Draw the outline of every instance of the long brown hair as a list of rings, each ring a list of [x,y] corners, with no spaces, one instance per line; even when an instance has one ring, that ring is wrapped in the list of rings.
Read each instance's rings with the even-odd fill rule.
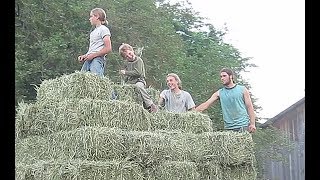
[[[232,76],[232,80],[234,84],[235,82],[235,78],[236,78],[232,70],[227,68],[223,68],[220,70],[220,74],[223,72],[227,73],[229,76]]]

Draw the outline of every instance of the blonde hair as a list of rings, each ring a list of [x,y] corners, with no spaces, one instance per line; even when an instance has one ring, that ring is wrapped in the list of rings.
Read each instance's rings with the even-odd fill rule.
[[[170,77],[170,76],[175,78],[175,79],[178,83],[177,84],[179,89],[182,90],[182,86],[181,81],[178,75],[174,73],[169,73],[166,77],[166,78]]]
[[[108,22],[106,18],[107,18],[106,13],[102,8],[95,8],[91,10],[91,13],[96,16],[98,16],[98,19],[102,22],[100,23],[104,24],[108,25]]]
[[[119,48],[119,53],[123,58],[124,56],[123,55],[124,51],[128,50],[133,51],[134,51],[132,46],[126,43],[122,43],[122,44]]]

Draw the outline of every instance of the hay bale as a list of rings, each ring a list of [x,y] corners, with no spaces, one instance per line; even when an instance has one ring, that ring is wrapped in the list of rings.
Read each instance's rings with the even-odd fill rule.
[[[152,130],[151,124],[154,117],[146,110],[141,106],[134,103],[129,103],[116,100],[111,100],[107,101],[105,100],[83,99],[65,99],[62,101],[42,101],[27,105],[23,104],[16,116],[16,137],[22,138],[33,135],[42,135],[64,130],[71,130],[83,126],[114,127],[133,130]]]
[[[254,143],[251,134],[248,132],[242,132],[244,133],[229,131],[224,131],[220,132],[206,132],[198,135],[205,139],[209,139],[210,143],[205,144],[211,146],[204,149],[210,149],[211,151],[207,153],[206,157],[208,160],[212,160],[216,161],[220,164],[225,165],[239,165],[244,163],[247,164],[251,164],[255,161],[254,150]]]
[[[255,161],[253,143],[252,139],[251,134],[247,133],[229,132],[231,131],[223,132],[209,132],[196,134],[194,133],[185,133],[174,131],[162,131],[160,134],[166,138],[169,142],[164,150],[167,153],[166,160],[179,161],[191,161],[200,163],[210,161],[214,161],[220,164],[227,165],[234,165],[246,163],[249,164],[253,164]]]
[[[140,162],[141,166],[146,167],[144,168],[152,167],[164,161],[198,161],[203,158],[204,152],[208,151],[210,150],[204,150],[203,147],[210,147],[208,146],[203,146],[202,143],[209,143],[209,141],[205,141],[199,142],[197,134],[189,133],[184,133],[177,131],[156,131],[152,132],[144,131],[122,131],[123,135],[125,139],[125,144],[127,157],[135,161]]]
[[[230,165],[226,166],[222,165],[221,167],[223,176],[222,180],[256,180],[257,178],[257,173],[255,167],[250,164],[242,164],[238,165]]]
[[[111,99],[112,95],[113,88],[114,82],[110,81],[108,77],[100,77],[92,73],[88,72],[79,72],[77,71],[71,74],[66,74],[54,79],[45,80],[41,83],[39,87],[36,87],[37,94],[36,99],[38,101],[47,101],[48,99],[52,99],[58,101],[64,100],[66,98],[78,98],[76,99],[87,98],[105,100]]]
[[[209,161],[204,163],[198,164],[198,168],[200,175],[201,179],[225,180],[255,180],[257,176],[257,171],[256,173],[255,167],[249,164],[233,165],[222,165],[215,161]]]
[[[194,133],[211,132],[216,130],[216,129],[208,115],[201,113],[193,111],[189,111],[185,113],[176,113],[165,111],[160,111],[152,115],[155,117],[155,121],[153,127],[155,127],[155,129],[169,130],[180,130],[183,132],[190,132]]]
[[[84,160],[102,160],[125,159],[126,155],[124,154],[126,147],[124,147],[124,137],[123,137],[120,129],[112,128],[102,128],[88,127],[84,127],[69,131],[62,131],[58,133],[54,133],[47,136],[35,136],[23,139],[16,143],[15,150],[16,148],[16,163],[34,163],[41,160],[52,160],[75,159],[80,158]]]
[[[42,163],[44,162],[38,162],[38,163],[31,165],[20,163],[15,163],[15,180],[34,180],[35,178],[36,177],[40,179],[44,179],[45,178],[40,178],[43,170]]]
[[[224,179],[223,178],[223,171],[220,164],[214,161],[209,161],[207,162],[199,163],[198,166],[198,171],[200,175],[200,179],[220,180]]]
[[[78,106],[76,110],[79,117],[81,121],[85,121],[88,126],[96,125],[106,127],[115,127],[124,129],[129,130],[134,130],[149,131],[153,128],[151,124],[153,120],[153,116],[146,110],[140,105],[134,103],[130,103],[116,100],[108,101],[99,101],[87,99],[83,99],[85,100],[80,101]],[[99,121],[99,123],[95,122]]]
[[[90,179],[104,179],[111,180],[128,179],[132,179],[143,180],[143,175],[142,170],[137,164],[133,162],[123,161],[97,161],[75,160],[66,160],[62,161],[42,161],[29,165],[20,163],[16,164],[16,180],[35,179],[62,179],[66,180],[81,179],[89,180]]]
[[[163,151],[166,155],[164,159],[164,160],[177,161],[189,161],[198,162],[204,159],[205,152],[209,151],[211,150],[205,149],[203,148],[207,147],[211,147],[205,143],[210,143],[210,141],[208,140],[203,139],[199,139],[199,134],[191,133],[185,133],[177,131],[166,131],[162,130],[164,131],[158,131],[158,133],[162,136],[169,142],[166,147]]]
[[[114,90],[117,95],[117,100],[124,101],[126,101],[136,103],[142,105],[143,105],[143,101],[140,93],[137,87],[131,84],[120,85],[116,84],[112,87],[114,87]],[[155,104],[158,102],[160,91],[153,88],[146,88],[146,90],[150,96],[152,100]]]
[[[31,112],[33,111],[37,111],[37,109],[30,106],[33,106],[31,105],[23,102],[19,102],[17,108],[16,106],[15,129],[15,141],[18,141],[22,135],[23,133],[24,135],[26,130],[27,132],[29,128],[32,124],[32,119],[29,119],[28,116],[30,114],[35,114],[38,112]]]
[[[153,166],[154,164],[164,160],[168,156],[167,152],[168,152],[167,148],[169,147],[170,141],[167,140],[166,137],[159,133],[154,132],[142,131],[122,131],[125,142],[124,146],[125,148],[125,153],[128,159],[131,159],[139,163],[142,167],[147,168],[145,167]]]
[[[47,134],[59,131],[60,130],[71,128],[77,125],[81,126],[77,112],[73,110],[77,104],[75,101],[71,101],[67,99],[61,102],[59,102],[54,100],[50,101],[39,102],[27,104],[19,104],[17,110],[15,121],[15,130],[16,138],[24,138],[28,136]]]
[[[192,162],[184,161],[166,161],[161,163],[157,166],[153,168],[149,168],[145,171],[147,171],[146,175],[148,180],[179,180],[177,179],[186,180],[197,180],[201,177],[200,176],[199,172],[197,171],[197,167],[196,163]]]
[[[140,105],[144,104],[142,102],[142,100],[141,95],[138,89],[133,85],[129,84],[121,85],[116,85],[118,84],[114,85],[114,90],[117,96],[117,98],[116,99],[120,101],[125,101],[139,104]]]

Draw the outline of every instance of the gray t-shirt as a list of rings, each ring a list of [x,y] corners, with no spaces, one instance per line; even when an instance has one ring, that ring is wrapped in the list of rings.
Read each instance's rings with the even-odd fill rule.
[[[181,90],[180,94],[176,94],[169,89],[167,90],[163,90],[160,94],[160,96],[164,97],[164,99],[165,109],[171,112],[182,113],[182,112],[186,112],[190,109],[196,106],[191,96],[188,92]]]
[[[111,36],[110,30],[104,25],[101,25],[97,27],[90,33],[90,42],[88,52],[85,54],[89,54],[94,53],[99,51],[104,47],[104,43],[103,38],[106,36]]]

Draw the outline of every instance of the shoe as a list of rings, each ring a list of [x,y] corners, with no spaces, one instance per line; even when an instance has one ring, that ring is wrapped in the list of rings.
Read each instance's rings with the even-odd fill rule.
[[[149,112],[152,113],[154,113],[158,111],[157,106],[154,104],[152,104],[149,108]]]
[[[113,100],[117,100],[117,98],[118,96],[116,91],[112,91],[111,99]]]

